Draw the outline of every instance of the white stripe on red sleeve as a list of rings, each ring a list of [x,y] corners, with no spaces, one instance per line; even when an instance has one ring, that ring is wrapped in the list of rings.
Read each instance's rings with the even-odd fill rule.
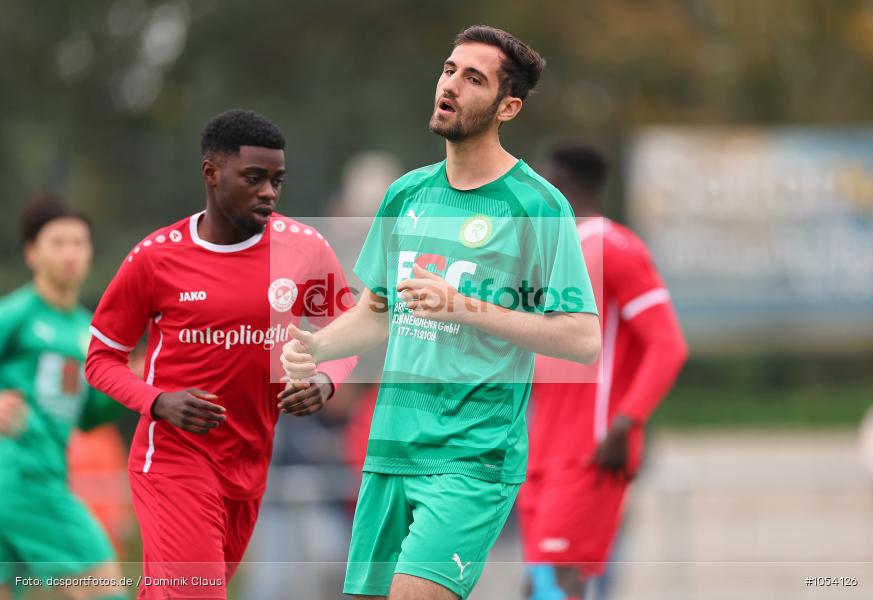
[[[623,319],[627,321],[631,320],[646,310],[657,305],[666,303],[670,301],[670,296],[669,291],[665,288],[661,287],[650,290],[627,302],[621,309],[621,315]]]
[[[127,352],[130,352],[134,350],[134,346],[127,346],[113,340],[98,330],[95,326],[91,325],[89,328],[90,333],[107,346],[116,350]]]

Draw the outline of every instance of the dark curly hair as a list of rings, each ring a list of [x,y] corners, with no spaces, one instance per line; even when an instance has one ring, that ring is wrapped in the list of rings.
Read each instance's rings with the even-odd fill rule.
[[[467,28],[456,36],[454,46],[456,47],[462,44],[476,42],[494,46],[500,49],[505,56],[502,61],[500,73],[500,97],[510,96],[524,100],[530,91],[535,87],[546,64],[545,60],[534,50],[506,31],[487,25],[476,25]]]
[[[253,111],[235,109],[223,112],[211,119],[204,129],[201,138],[201,151],[204,158],[218,154],[238,154],[241,146],[251,146],[284,150],[286,142],[283,134],[275,124],[265,117]]]
[[[20,230],[23,244],[27,244],[35,241],[39,233],[50,221],[61,218],[73,218],[81,221],[91,230],[91,223],[85,216],[71,208],[61,196],[46,191],[32,196],[23,209],[20,218]]]
[[[593,146],[578,139],[565,139],[554,144],[547,152],[547,160],[553,165],[558,168],[578,186],[592,193],[598,194],[602,192],[605,187],[609,173],[609,163],[601,152]]]

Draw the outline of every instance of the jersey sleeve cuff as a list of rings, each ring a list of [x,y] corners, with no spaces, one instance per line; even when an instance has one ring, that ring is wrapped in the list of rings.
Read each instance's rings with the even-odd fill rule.
[[[144,402],[141,414],[155,420],[157,420],[152,413],[152,409],[157,399],[161,394],[165,393],[165,390],[152,387],[154,392],[150,399]]]
[[[362,269],[356,268],[354,271],[355,275],[359,278],[366,288],[375,294],[382,297],[388,297],[388,289],[386,285],[380,281],[376,281],[376,278],[370,276],[370,274]]]
[[[322,373],[328,377],[334,389],[334,393],[338,390],[341,385],[348,377],[355,364],[349,365],[347,359],[341,359],[334,361],[328,361],[317,365],[317,371]]]

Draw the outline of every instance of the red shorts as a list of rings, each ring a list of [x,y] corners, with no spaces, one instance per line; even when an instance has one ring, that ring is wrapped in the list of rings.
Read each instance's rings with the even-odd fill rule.
[[[134,507],[140,525],[143,547],[143,578],[140,584],[138,598],[142,600],[173,598],[191,598],[226,599],[226,587],[241,561],[255,525],[261,499],[235,500],[224,497],[214,474],[208,469],[184,475],[129,472]]]
[[[620,522],[628,481],[625,477],[611,475],[592,466],[569,466],[564,468],[529,474],[519,493],[518,509],[525,560],[532,563],[567,564],[577,566],[585,575],[598,575],[604,571],[611,547]]]

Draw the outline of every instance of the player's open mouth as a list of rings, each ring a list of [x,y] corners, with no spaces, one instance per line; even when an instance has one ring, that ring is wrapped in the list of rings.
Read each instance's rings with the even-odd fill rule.
[[[269,221],[269,219],[273,213],[273,208],[266,206],[259,206],[252,209],[255,219],[259,224],[264,225]]]
[[[437,106],[440,111],[450,113],[455,113],[456,111],[454,105],[454,103],[445,99],[443,99],[438,102]]]

